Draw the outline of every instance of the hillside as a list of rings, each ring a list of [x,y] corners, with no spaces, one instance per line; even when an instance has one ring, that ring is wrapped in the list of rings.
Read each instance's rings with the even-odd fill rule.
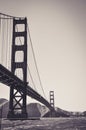
[[[27,105],[27,109],[28,117],[50,117],[50,113],[49,109],[45,106],[42,105],[38,103],[31,103]],[[83,112],[71,112],[58,108],[56,108],[56,116],[59,117],[74,117],[85,116],[86,118],[86,112],[85,111]],[[2,114],[3,119],[4,118],[6,118],[8,113],[9,107],[9,101],[7,101],[7,100],[2,98],[1,100],[0,98],[0,118]]]
[[[47,107],[43,106],[38,103],[31,103],[27,105],[27,109],[28,117],[41,117],[45,115],[45,113],[47,113],[49,111]],[[2,112],[2,117],[5,118],[6,118],[8,113],[9,107],[9,101],[8,101],[5,99],[0,99],[0,116],[1,118],[1,114]]]

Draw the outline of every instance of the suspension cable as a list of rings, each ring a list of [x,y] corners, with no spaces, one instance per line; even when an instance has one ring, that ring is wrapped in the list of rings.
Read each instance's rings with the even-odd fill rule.
[[[2,51],[1,49],[2,53],[2,64],[4,64],[4,49],[3,49],[5,45],[5,37],[4,39],[5,35],[4,37],[5,32],[4,34],[5,28],[5,23],[4,22],[6,21],[2,21]],[[5,16],[4,15],[4,17],[5,17]]]
[[[34,87],[37,92],[36,86],[33,80],[30,69],[29,68],[28,64],[27,63],[27,68],[29,72],[30,76],[31,79]]]
[[[5,14],[6,13],[0,13],[0,15],[6,16],[8,18],[14,18],[23,19],[25,17],[17,17]],[[2,18],[3,18],[3,17],[2,16]]]
[[[3,22],[1,18],[1,64],[3,59],[2,56],[3,58],[3,50],[2,52],[3,48],[2,43],[3,39],[2,41],[3,38],[2,35],[3,31],[2,33],[3,27]]]
[[[10,18],[9,25],[10,23],[9,28],[9,52],[8,50],[9,56],[8,57],[9,61],[8,65],[8,69],[11,70],[11,61],[10,63],[11,59],[11,46],[12,34],[10,32],[12,31],[11,26],[12,28],[12,23]]]
[[[34,61],[36,69],[38,76],[40,85],[42,89],[44,96],[46,97],[43,87],[39,73],[36,61],[35,55],[32,42],[30,32],[28,24],[27,23],[27,27],[30,40],[32,50]]]
[[[8,54],[7,58],[8,64],[8,68],[9,70],[9,66],[10,54],[11,56],[10,51],[10,37],[9,32],[11,32],[10,29],[11,23],[9,27],[9,25],[10,21],[8,21]]]
[[[7,21],[7,46],[6,51],[7,55],[6,56],[6,60],[8,61],[8,19]],[[8,67],[8,63],[7,64],[7,69]]]
[[[7,30],[7,34],[6,47],[6,65],[8,69],[8,62],[7,64],[8,58],[8,54],[7,56],[8,52],[8,19],[7,21],[7,28],[6,32]]]
[[[6,42],[7,38],[7,36],[6,32],[7,34],[6,29],[6,21],[4,21],[4,44],[3,48],[5,48],[5,53],[3,53],[3,56],[5,56],[5,66],[6,68],[7,61],[6,56],[7,58],[6,54],[7,56],[7,45],[6,47],[7,43],[6,45],[7,41]],[[6,34],[6,35],[5,36],[5,34]]]
[[[0,42],[2,45],[1,40],[1,19],[0,20]],[[1,55],[0,57],[0,63],[1,61]],[[1,17],[1,16],[0,14],[0,19]]]

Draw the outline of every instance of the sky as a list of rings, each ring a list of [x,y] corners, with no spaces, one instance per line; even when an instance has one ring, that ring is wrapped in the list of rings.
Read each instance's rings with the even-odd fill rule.
[[[15,16],[21,16],[19,17],[26,16],[27,17],[32,41],[35,55],[39,72],[45,93],[47,97],[48,100],[49,98],[49,91],[54,91],[55,97],[55,106],[61,108],[65,110],[74,111],[85,111],[86,109],[86,55],[86,0],[14,0],[0,0],[0,12]],[[5,86],[0,84],[0,98],[4,98],[9,99],[9,88]],[[29,101],[30,103],[30,98]]]

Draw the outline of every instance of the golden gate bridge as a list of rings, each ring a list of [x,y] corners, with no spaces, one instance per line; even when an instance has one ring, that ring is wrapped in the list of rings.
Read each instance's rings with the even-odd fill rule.
[[[0,13],[0,83],[4,84],[9,87],[10,87],[10,100],[9,107],[8,118],[27,118],[27,109],[26,111],[27,96],[29,96],[35,99],[43,104],[48,107],[51,112],[51,116],[55,115],[56,112],[54,106],[54,94],[52,90],[50,93],[50,104],[47,100],[46,97],[41,80],[38,69],[37,65],[34,51],[29,28],[28,24],[27,19],[26,17],[16,17]],[[38,92],[37,89],[36,85],[34,81],[33,76],[38,78],[39,85],[42,91],[43,95]],[[31,72],[33,64],[34,64],[35,72],[35,73],[36,74],[32,75],[32,72]],[[33,63],[30,64],[30,58],[33,58]],[[29,57],[28,58],[28,54],[29,50],[31,53]],[[34,88],[31,87],[33,86]],[[18,112],[17,114],[15,113]]]

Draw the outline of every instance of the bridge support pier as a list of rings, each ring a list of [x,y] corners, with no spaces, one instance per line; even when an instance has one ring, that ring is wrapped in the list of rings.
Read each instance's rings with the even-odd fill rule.
[[[13,18],[13,34],[12,49],[12,53],[11,66],[11,70],[14,75],[18,75],[16,76],[21,79],[22,81],[23,79],[24,84],[25,84],[23,89],[22,90],[20,86],[15,84],[15,82],[10,88],[10,100],[9,107],[8,118],[12,119],[17,118],[15,119],[23,118],[27,118],[26,101],[26,95],[27,91],[26,93],[27,79],[27,20],[26,18],[22,19],[17,19]],[[21,57],[21,52],[23,52],[23,54]],[[21,32],[21,28],[23,27],[23,29]],[[22,59],[22,62],[21,59],[19,57],[23,58]],[[16,55],[19,54],[18,56]],[[21,78],[22,76],[22,79]]]
[[[15,114],[14,112],[9,110],[7,117],[7,118],[12,120],[13,119],[24,119],[28,118],[27,113],[17,113]]]

